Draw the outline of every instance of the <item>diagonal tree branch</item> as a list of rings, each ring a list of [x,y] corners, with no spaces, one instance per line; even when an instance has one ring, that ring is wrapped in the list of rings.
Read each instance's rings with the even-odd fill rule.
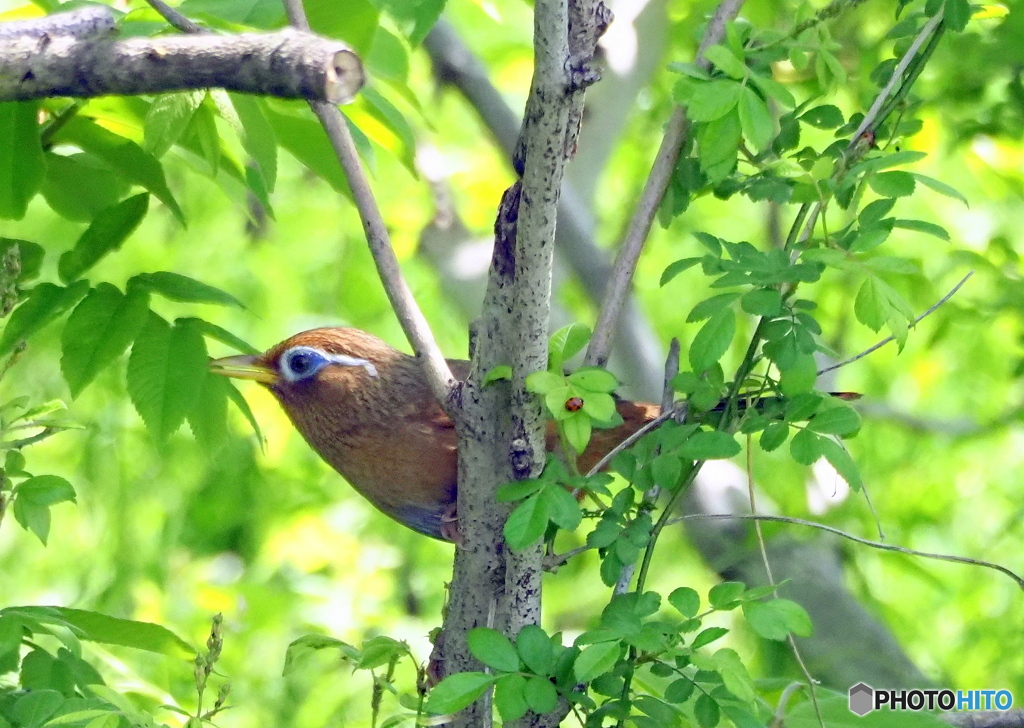
[[[585,360],[585,364],[602,366],[607,362],[614,334],[639,257],[650,231],[658,208],[666,191],[680,151],[689,133],[689,122],[683,107],[677,107],[672,115],[650,173],[616,258],[611,276]],[[727,23],[738,15],[744,0],[723,0],[715,12],[701,41],[697,54],[697,65],[706,69],[711,67],[703,54],[707,48],[720,42],[724,37]]]
[[[369,247],[384,288],[407,337],[424,366],[432,392],[439,403],[447,409],[452,406],[451,398],[455,390],[456,382],[422,312],[419,308],[403,276],[386,227],[344,118],[335,106],[320,102],[310,102],[310,106],[321,122],[344,171],[361,218]],[[283,0],[290,23],[299,30],[308,30],[309,26],[301,0]]]

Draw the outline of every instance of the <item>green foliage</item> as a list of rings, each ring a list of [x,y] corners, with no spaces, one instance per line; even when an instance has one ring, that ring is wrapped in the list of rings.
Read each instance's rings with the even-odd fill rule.
[[[352,501],[322,514],[339,496],[334,477],[292,439],[276,411],[207,372],[208,345],[249,353],[310,321],[343,321],[400,340],[369,271],[358,219],[329,192],[349,189],[320,126],[304,104],[209,91],[140,98],[0,104],[0,310],[9,314],[0,341],[7,400],[0,407],[0,513],[16,523],[0,589],[24,602],[55,593],[89,609],[0,606],[0,677],[0,726],[153,724],[169,709],[191,728],[213,719],[239,725],[411,724],[456,711],[493,687],[495,706],[504,722],[570,705],[588,724],[765,726],[774,717],[776,692],[747,671],[786,671],[786,666],[749,661],[747,636],[776,641],[809,634],[810,619],[798,604],[732,581],[694,589],[714,578],[668,525],[705,460],[729,460],[750,447],[750,468],[787,513],[805,510],[804,470],[824,458],[854,491],[871,482],[900,541],[933,540],[941,516],[972,517],[948,493],[970,488],[979,513],[1005,512],[1003,477],[965,462],[958,445],[875,419],[865,428],[856,409],[817,390],[817,358],[871,344],[882,329],[896,338],[904,357],[896,370],[869,361],[843,372],[854,387],[899,404],[930,403],[926,415],[969,412],[981,422],[972,454],[1005,468],[1015,454],[985,437],[1020,418],[1006,409],[1020,375],[1017,214],[998,201],[1021,185],[1014,152],[1022,131],[1018,9],[991,39],[966,0],[901,1],[889,33],[868,10],[834,25],[808,7],[756,6],[747,21],[731,22],[722,42],[707,49],[708,70],[677,62],[672,93],[652,83],[593,199],[633,200],[649,169],[650,149],[673,101],[686,105],[693,132],[675,165],[641,273],[662,270],[660,292],[638,277],[637,294],[659,335],[684,338],[684,370],[670,380],[687,409],[614,457],[613,473],[584,478],[575,465],[599,428],[617,425],[615,374],[600,368],[565,369],[588,342],[590,330],[575,323],[552,335],[548,368],[526,379],[557,426],[565,461],[553,459],[538,478],[504,486],[499,497],[515,505],[503,533],[512,550],[547,541],[549,560],[582,549],[563,577],[548,580],[545,616],[577,640],[532,624],[513,636],[482,628],[470,633],[470,650],[489,671],[452,675],[425,696],[425,650],[377,633],[421,634],[436,623],[450,553],[404,536]],[[443,0],[336,3],[306,2],[314,29],[352,44],[363,55],[371,85],[345,113],[418,296],[448,348],[464,347],[464,324],[433,291],[442,282],[410,254],[425,222],[437,216],[414,163],[417,141],[435,144],[456,161],[452,186],[468,229],[483,232],[504,180],[500,157],[477,142],[476,119],[457,103],[435,104],[416,49],[444,8]],[[995,626],[979,632],[972,602],[1017,603],[975,583],[956,593],[960,601],[935,616],[961,629],[940,652],[905,619],[898,635],[962,685],[1017,679],[997,658],[1013,636]],[[500,25],[463,7],[448,8],[514,95],[526,59],[524,7],[497,3]],[[219,622],[190,670],[164,657],[195,650],[162,625],[111,616],[140,614],[191,630],[219,608],[227,608],[239,648],[224,655],[246,696],[225,714],[226,687],[205,710],[202,696],[220,655]],[[917,567],[880,565],[858,551],[849,554],[853,584],[899,584],[875,611],[896,614],[932,598],[936,576]],[[287,22],[279,1],[185,0],[178,9],[219,33],[280,28]],[[929,281],[967,262],[988,277],[982,291],[918,339],[910,337],[916,313],[936,299]],[[854,137],[869,106],[926,20],[943,9],[942,44],[925,43],[867,135]],[[692,55],[700,13],[671,21],[670,55]],[[170,33],[154,13],[136,7],[120,23],[124,34]],[[255,430],[260,419],[271,435],[265,454],[236,430],[228,399]],[[600,237],[612,240],[626,224],[629,204],[600,208]],[[818,725],[809,702],[797,696],[783,712],[786,725]],[[358,646],[317,634],[290,641],[299,622],[333,633],[365,632]],[[926,173],[938,170],[979,201],[968,220],[941,198],[967,203],[967,195]],[[850,722],[843,695],[820,700],[828,725]],[[83,431],[57,438],[72,422],[57,402],[66,384]],[[593,313],[570,284],[559,295],[578,319]],[[762,235],[756,223],[768,206],[789,231]],[[829,513],[835,524],[862,530],[862,508]],[[991,531],[993,552],[1015,533],[1009,522]],[[927,716],[901,714],[900,725],[936,723]],[[82,641],[108,644],[115,658],[92,652]],[[332,610],[316,610],[312,595],[329,594]],[[497,366],[485,382],[512,378],[511,369]],[[948,533],[951,551],[977,547]],[[947,148],[968,162],[942,167]],[[201,449],[179,435],[185,421]],[[123,647],[154,653],[148,663]],[[877,714],[862,724],[893,724]]]

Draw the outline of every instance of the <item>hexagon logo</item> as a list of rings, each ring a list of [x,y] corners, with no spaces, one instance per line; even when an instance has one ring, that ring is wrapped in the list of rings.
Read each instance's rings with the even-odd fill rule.
[[[860,717],[864,716],[873,710],[873,688],[862,682],[852,686],[849,690],[849,710]]]

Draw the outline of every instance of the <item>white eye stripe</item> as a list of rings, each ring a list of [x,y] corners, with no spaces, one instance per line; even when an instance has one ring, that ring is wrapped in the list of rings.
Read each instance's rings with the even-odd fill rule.
[[[367,359],[352,357],[345,355],[325,354],[324,355],[327,360],[332,363],[344,366],[361,366],[367,371],[368,375],[374,378],[378,377],[378,373],[374,365]]]
[[[295,346],[283,352],[279,359],[279,369],[282,376],[289,382],[296,382],[313,376],[327,365],[332,364],[343,366],[360,366],[366,369],[368,375],[375,378],[379,376],[375,367],[369,360],[340,354],[333,354],[314,347],[306,346]],[[294,361],[301,356],[309,358],[308,366],[305,371],[294,371]]]

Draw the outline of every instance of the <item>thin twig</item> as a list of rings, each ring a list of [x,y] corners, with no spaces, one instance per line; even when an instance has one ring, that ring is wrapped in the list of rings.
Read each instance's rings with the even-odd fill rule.
[[[889,336],[872,346],[849,358],[838,363],[822,369],[817,372],[817,377],[845,366],[865,357],[889,343],[895,340],[895,336]],[[930,315],[952,298],[974,273],[973,269],[965,275],[950,291],[932,306],[914,320],[913,325],[920,323],[923,319]]]
[[[922,28],[894,70],[889,80],[880,92],[859,126],[852,137],[852,143],[854,145],[864,132],[872,128],[878,115],[887,99],[897,84],[901,82],[903,76],[910,64],[916,56],[917,52],[942,21],[944,16],[944,10],[940,9]]]
[[[792,633],[788,633],[787,639],[793,655],[806,681],[814,710],[821,728],[826,728],[821,712],[816,689],[816,681],[810,672],[800,652]],[[753,456],[752,437],[748,434],[746,438],[747,442],[746,453],[746,472],[748,483],[748,492],[751,512],[757,515],[757,508],[753,477]],[[777,586],[772,570],[760,521],[755,519],[754,523],[756,537],[769,584],[773,587]]]
[[[146,0],[147,3],[171,25],[182,32],[194,34],[209,32],[207,30],[161,0]]]
[[[797,680],[788,685],[783,691],[780,697],[774,716],[771,728],[782,728],[784,721],[789,701],[794,693],[805,685]]]
[[[642,250],[674,170],[680,150],[688,134],[690,125],[683,107],[676,107],[667,126],[666,132],[616,258],[595,328],[585,358],[585,364],[602,366],[607,362],[616,326]],[[698,49],[696,60],[698,66],[707,69],[710,65],[703,55],[707,48],[720,42],[724,37],[727,23],[738,15],[744,0],[723,0],[711,20]]]
[[[881,550],[896,552],[930,559],[983,567],[997,571],[1004,574],[1016,582],[1019,587],[1024,591],[1024,578],[1007,568],[995,563],[973,558],[920,551],[899,546],[865,539],[828,525],[802,519],[784,516],[745,514],[688,514],[670,519],[669,524],[698,519],[721,520],[757,520],[778,522],[804,526],[828,532],[857,543]]]
[[[329,103],[310,102],[310,107],[321,122],[344,172],[362,221],[368,244],[382,283],[403,330],[423,364],[434,397],[447,410],[451,404],[450,400],[456,381],[436,341],[403,276],[386,227],[365,173],[346,122],[337,107]],[[310,30],[301,0],[284,0],[285,9],[291,25],[301,30]]]
[[[588,478],[600,471],[618,454],[629,447],[646,434],[655,429],[674,415],[674,411],[664,411],[654,419],[644,425],[617,445],[603,457],[590,469],[586,475]]]
[[[917,52],[928,38],[932,36],[943,20],[943,10],[940,9],[922,28],[895,68],[889,80],[876,97],[851,139],[843,154],[840,166],[833,178],[841,177],[849,167],[851,163],[870,149],[871,145],[865,142],[865,133],[875,128],[885,117],[880,115],[894,89],[917,56]],[[825,206],[826,202],[819,200],[814,206],[809,215],[800,242],[810,239],[817,221]],[[908,87],[904,85],[897,93]]]

